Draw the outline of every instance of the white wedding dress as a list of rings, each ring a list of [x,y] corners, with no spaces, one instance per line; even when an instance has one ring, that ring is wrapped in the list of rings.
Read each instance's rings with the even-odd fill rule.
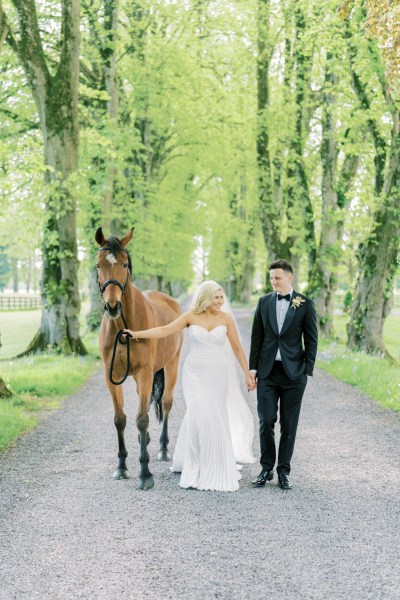
[[[236,461],[238,463],[253,463],[255,460],[252,449],[254,434],[254,418],[240,388],[240,380],[237,365],[237,361],[227,336],[225,339],[225,352],[227,357],[228,371],[228,393],[227,397],[228,405],[228,417],[232,443]]]
[[[209,331],[199,325],[191,325],[188,330],[190,348],[183,367],[182,385],[187,409],[177,440],[171,470],[181,473],[180,486],[184,488],[195,488],[201,490],[236,491],[239,487],[240,473],[235,462],[253,462],[251,447],[254,427],[252,415],[239,388],[239,380],[235,364],[232,364],[228,349],[225,344],[229,342],[226,335],[226,325],[220,325]],[[237,452],[233,451],[236,444]]]

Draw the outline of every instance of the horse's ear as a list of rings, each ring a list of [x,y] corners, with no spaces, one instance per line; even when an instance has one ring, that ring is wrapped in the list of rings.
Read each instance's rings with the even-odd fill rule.
[[[121,245],[125,248],[127,245],[131,240],[133,235],[134,227],[132,227],[128,233],[120,240]]]
[[[96,230],[95,238],[99,246],[103,246],[106,244],[106,240],[104,237],[101,226]]]

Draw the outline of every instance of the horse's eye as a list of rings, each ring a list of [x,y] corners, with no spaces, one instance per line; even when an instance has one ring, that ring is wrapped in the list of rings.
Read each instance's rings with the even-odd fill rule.
[[[123,267],[126,268],[128,267],[128,263],[123,263]]]
[[[96,268],[99,269],[100,268],[98,263],[97,265],[96,263]]]

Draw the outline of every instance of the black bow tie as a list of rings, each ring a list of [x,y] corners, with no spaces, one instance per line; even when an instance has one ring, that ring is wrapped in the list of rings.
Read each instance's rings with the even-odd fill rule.
[[[278,293],[277,296],[278,301],[282,300],[283,299],[289,302],[291,297],[290,293],[286,294],[287,295],[282,295]]]

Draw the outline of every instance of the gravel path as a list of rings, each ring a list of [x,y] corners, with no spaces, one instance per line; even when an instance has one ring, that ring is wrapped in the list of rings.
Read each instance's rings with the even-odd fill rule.
[[[388,600],[399,598],[399,444],[400,416],[380,409],[366,397],[319,370],[306,389],[293,464],[291,491],[282,492],[274,482],[263,489],[251,489],[249,482],[259,470],[258,464],[244,466],[240,492],[234,493],[199,492],[179,489],[179,476],[170,473],[167,464],[156,461],[160,428],[151,414],[151,465],[157,485],[151,492],[140,492],[134,487],[138,469],[138,443],[134,421],[136,401],[132,383],[126,385],[128,465],[133,479],[115,482],[111,476],[115,466],[117,441],[114,429],[112,403],[99,372],[77,394],[67,399],[59,411],[49,414],[35,431],[28,434],[13,448],[0,456],[0,599],[120,600],[149,598],[168,599],[315,599]],[[171,446],[172,450],[185,407],[179,385],[171,418]],[[246,347],[249,341],[249,311],[236,311]],[[255,393],[247,396],[255,415]]]

